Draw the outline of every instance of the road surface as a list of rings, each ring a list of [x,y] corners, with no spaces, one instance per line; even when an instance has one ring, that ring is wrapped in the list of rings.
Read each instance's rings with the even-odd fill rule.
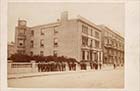
[[[94,70],[78,72],[72,73],[68,72],[67,74],[58,74],[43,76],[33,77],[17,79],[9,79],[8,82],[8,86],[10,87],[27,88],[123,88],[124,86],[124,69],[122,68],[118,69],[112,70],[114,69],[106,70],[100,70],[96,71]]]

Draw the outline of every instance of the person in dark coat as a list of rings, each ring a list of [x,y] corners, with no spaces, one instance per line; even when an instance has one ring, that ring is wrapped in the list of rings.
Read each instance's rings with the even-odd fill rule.
[[[116,67],[116,64],[114,62],[113,66],[115,70]]]

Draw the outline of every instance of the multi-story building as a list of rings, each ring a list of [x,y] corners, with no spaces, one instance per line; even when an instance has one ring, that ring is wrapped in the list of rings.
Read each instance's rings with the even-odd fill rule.
[[[67,12],[63,12],[61,15],[61,19],[56,22],[48,24],[41,25],[30,27],[27,26],[27,22],[24,20],[18,20],[18,25],[16,28],[16,35],[15,39],[17,50],[18,53],[27,54],[32,56],[33,55],[41,55],[46,56],[50,55],[63,56],[75,58],[78,61],[85,61],[89,62],[91,61],[102,62],[102,57],[101,38],[101,30],[98,26],[86,19],[80,16],[76,19],[68,19],[68,14]]]
[[[99,25],[99,26],[102,30],[102,41],[103,57],[103,64],[110,64],[123,65],[124,63],[124,38],[118,33],[113,31],[109,28],[103,25]]]

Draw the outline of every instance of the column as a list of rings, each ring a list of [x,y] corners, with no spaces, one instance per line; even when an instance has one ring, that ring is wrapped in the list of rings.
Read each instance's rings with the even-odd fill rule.
[[[100,52],[101,56],[100,54],[101,63],[103,64],[103,52]]]
[[[97,55],[97,62],[99,65],[100,59],[100,52],[98,50]]]

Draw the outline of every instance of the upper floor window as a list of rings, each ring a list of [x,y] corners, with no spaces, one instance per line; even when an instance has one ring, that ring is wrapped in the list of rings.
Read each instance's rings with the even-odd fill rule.
[[[54,34],[58,33],[58,29],[57,31],[56,27],[54,27]]]
[[[93,36],[93,30],[91,28],[91,36]]]
[[[82,45],[84,46],[88,46],[88,37],[82,36]]]
[[[106,38],[108,37],[104,38],[104,43],[105,45],[108,44],[108,38]]]
[[[93,45],[93,40],[91,38],[90,47],[94,46]]]
[[[57,56],[57,51],[55,51],[57,50],[53,51],[53,55],[56,56]]]
[[[19,34],[25,34],[25,29],[24,28],[20,28],[19,30]]]
[[[40,47],[44,47],[44,40],[42,38],[40,41]]]
[[[95,31],[95,37],[98,38],[99,38],[99,32]]]
[[[33,52],[31,50],[30,55],[31,56],[33,56]]]
[[[86,34],[88,34],[88,27],[87,27],[83,25],[82,26],[82,32]]]
[[[19,42],[19,46],[24,46],[24,40],[20,39],[17,41]]]
[[[41,28],[41,35],[45,35],[45,28]]]
[[[54,47],[57,47],[58,45],[58,39],[56,38],[54,38]]]
[[[31,36],[34,36],[34,30],[31,30]]]
[[[35,41],[31,40],[31,44],[30,47],[33,48],[34,46],[34,42]]]
[[[95,47],[98,48],[99,48],[99,41],[95,40]]]
[[[40,56],[44,56],[44,52],[42,51],[40,51]]]

